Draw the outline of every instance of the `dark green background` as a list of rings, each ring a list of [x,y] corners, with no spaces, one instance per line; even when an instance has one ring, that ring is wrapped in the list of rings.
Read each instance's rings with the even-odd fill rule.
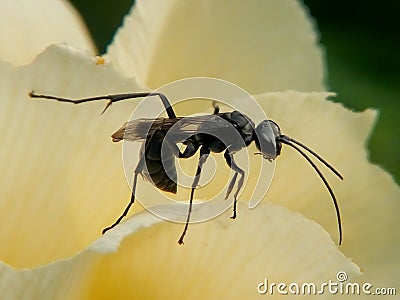
[[[375,130],[368,144],[371,160],[383,166],[400,182],[400,159],[399,155],[400,139],[399,127],[400,97],[400,61],[399,24],[400,1],[392,0],[370,1],[313,0],[302,1],[308,6],[318,25],[321,35],[321,40],[326,49],[329,76],[328,81],[329,90],[337,92],[338,96],[335,101],[343,102],[349,107],[359,111],[371,107],[378,108],[380,112],[380,117]],[[81,13],[87,24],[96,43],[100,53],[104,53],[116,30],[121,24],[124,16],[129,10],[134,0],[120,0],[116,1],[104,0],[70,0]],[[338,141],[332,141],[333,146]]]

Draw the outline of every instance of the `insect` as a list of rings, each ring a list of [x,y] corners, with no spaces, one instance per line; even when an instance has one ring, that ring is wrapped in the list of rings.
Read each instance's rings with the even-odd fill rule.
[[[110,226],[102,230],[103,234],[120,223],[127,214],[135,199],[137,180],[138,175],[141,174],[148,178],[160,190],[173,193],[177,193],[177,178],[175,164],[175,158],[188,158],[200,152],[196,173],[192,183],[187,216],[183,231],[177,244],[183,244],[190,220],[195,189],[197,187],[203,166],[211,152],[217,153],[224,152],[224,157],[227,165],[235,172],[228,186],[225,199],[229,197],[237,180],[237,187],[233,197],[233,214],[230,218],[235,219],[237,214],[236,209],[238,195],[244,183],[245,171],[236,164],[233,154],[248,146],[254,141],[260,155],[270,161],[275,160],[281,153],[282,144],[288,145],[300,153],[314,169],[325,185],[333,201],[336,212],[339,236],[339,246],[342,241],[342,227],[339,207],[333,191],[325,177],[303,149],[315,157],[328,168],[338,177],[343,180],[342,175],[318,154],[302,143],[288,136],[281,134],[278,124],[271,120],[265,120],[256,126],[252,120],[243,113],[235,111],[221,113],[218,106],[214,106],[214,114],[184,117],[177,117],[167,97],[163,93],[150,92],[107,95],[80,99],[70,99],[47,95],[36,94],[32,90],[28,95],[33,98],[40,98],[49,99],[76,104],[100,100],[109,100],[102,113],[102,114],[114,103],[122,100],[157,96],[161,99],[168,117],[163,117],[133,120],[126,123],[112,135],[113,142],[117,142],[122,140],[135,141],[142,141],[143,145],[139,161],[134,171],[131,199],[121,216]],[[178,148],[177,143],[181,143],[186,146],[183,152]],[[161,151],[163,143],[169,146]],[[236,133],[236,138],[230,138],[234,136],[232,130]],[[219,137],[226,137],[223,142]]]

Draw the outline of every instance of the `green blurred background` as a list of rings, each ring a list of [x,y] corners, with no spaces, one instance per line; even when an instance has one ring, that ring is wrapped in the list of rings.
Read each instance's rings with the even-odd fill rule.
[[[371,1],[313,0],[304,0],[305,5],[309,8],[311,14],[315,19],[321,35],[321,42],[325,46],[328,66],[328,89],[337,92],[338,96],[335,101],[341,102],[358,112],[370,107],[379,108],[380,116],[375,129],[368,143],[371,161],[381,165],[393,175],[396,181],[400,183],[400,133],[396,131],[399,121],[397,114],[400,110],[400,42],[399,19],[400,1],[391,0]],[[70,0],[83,16],[96,43],[100,53],[104,53],[118,27],[122,24],[123,16],[126,15],[134,1],[130,0],[120,0],[116,1],[104,0]],[[333,145],[339,141],[332,141]]]

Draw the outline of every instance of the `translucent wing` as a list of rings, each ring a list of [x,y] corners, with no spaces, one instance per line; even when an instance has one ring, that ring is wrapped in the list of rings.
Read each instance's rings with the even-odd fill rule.
[[[224,130],[227,133],[233,129],[233,125],[223,118],[224,114],[217,114],[213,115],[204,115],[184,117],[180,117],[172,119],[166,118],[159,118],[153,119],[143,118],[127,122],[111,136],[115,143],[124,139],[130,141],[137,141],[144,140],[153,135],[155,130],[161,130],[164,134],[168,134],[169,139],[173,142],[181,142],[198,133],[207,133],[213,135],[220,136],[224,134]]]
[[[136,141],[145,140],[146,138],[151,136],[154,131],[156,127],[160,128],[166,119],[162,118],[153,119],[147,118],[143,118],[134,120],[127,122],[111,136],[113,141],[116,142],[123,140],[123,139],[131,141]],[[170,120],[175,120],[174,118]]]

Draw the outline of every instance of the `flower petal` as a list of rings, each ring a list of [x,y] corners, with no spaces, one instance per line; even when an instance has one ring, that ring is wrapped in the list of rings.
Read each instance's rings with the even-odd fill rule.
[[[113,222],[125,205],[129,197],[129,190],[122,171],[121,154],[121,147],[112,143],[109,136],[128,119],[131,110],[134,106],[134,102],[121,103],[112,107],[103,116],[99,116],[106,103],[93,103],[76,106],[48,100],[28,98],[28,92],[34,90],[39,93],[69,97],[82,97],[138,90],[142,90],[133,80],[122,76],[109,64],[97,65],[94,57],[67,46],[54,46],[49,48],[37,58],[33,64],[22,67],[13,67],[7,63],[0,63],[0,88],[1,98],[0,122],[2,146],[0,150],[0,166],[3,175],[0,181],[0,211],[1,215],[0,238],[1,244],[8,247],[0,247],[0,259],[11,265],[18,267],[29,267],[72,255],[82,249],[101,235],[101,229]]]
[[[290,92],[288,93],[271,93],[256,97],[265,110],[268,116],[279,124],[282,132],[304,143],[317,152],[342,173],[345,180],[341,181],[322,165],[320,168],[333,188],[339,203],[343,221],[343,241],[342,250],[356,261],[366,271],[361,280],[371,282],[375,286],[400,288],[398,279],[400,275],[400,261],[397,256],[400,251],[398,227],[400,223],[397,213],[400,209],[400,189],[389,175],[379,167],[370,163],[365,146],[374,124],[377,113],[371,109],[361,113],[354,113],[340,105],[323,99],[333,94],[325,93],[313,93],[309,94]],[[295,151],[284,146],[281,156],[277,160],[277,166],[274,179],[266,199],[302,213],[309,218],[318,222],[334,236],[337,231],[336,219],[331,199],[322,182],[303,158]]]
[[[19,65],[26,64],[32,61],[36,55],[42,51],[49,45],[55,43],[66,42],[71,44],[78,48],[95,53],[96,51],[94,44],[84,23],[77,11],[72,6],[68,1],[62,0],[51,0],[17,1],[7,0],[2,1],[0,23],[0,59],[7,61],[15,65]]]
[[[41,299],[57,299],[61,294],[64,298],[75,299],[137,299],[152,298],[175,299],[179,297],[195,299],[218,299],[225,298],[234,299],[255,298],[259,296],[256,286],[266,278],[271,282],[295,283],[314,282],[318,285],[329,280],[336,281],[336,272],[345,271],[351,280],[360,273],[358,267],[340,253],[326,232],[314,222],[307,220],[299,214],[291,212],[284,208],[268,204],[262,204],[257,210],[249,211],[244,204],[239,206],[240,216],[236,221],[230,220],[228,213],[205,223],[190,226],[185,246],[177,246],[176,240],[182,229],[182,224],[163,222],[146,212],[136,215],[101,238],[80,254],[70,259],[57,262],[40,268],[16,272],[3,266],[3,273],[9,276],[0,276],[0,286],[19,295],[25,291]],[[117,252],[114,247],[122,241]]]
[[[135,75],[138,80],[151,88],[156,88],[171,81],[188,77],[200,76],[221,78],[232,82],[252,93],[293,89],[303,91],[323,90],[324,65],[321,50],[317,45],[317,38],[310,18],[299,2],[290,0],[241,1],[237,0],[228,2],[210,0],[202,1],[193,1],[170,0],[164,1],[149,0],[147,1],[138,1],[125,21],[108,50],[108,54],[118,69],[129,75]]]

